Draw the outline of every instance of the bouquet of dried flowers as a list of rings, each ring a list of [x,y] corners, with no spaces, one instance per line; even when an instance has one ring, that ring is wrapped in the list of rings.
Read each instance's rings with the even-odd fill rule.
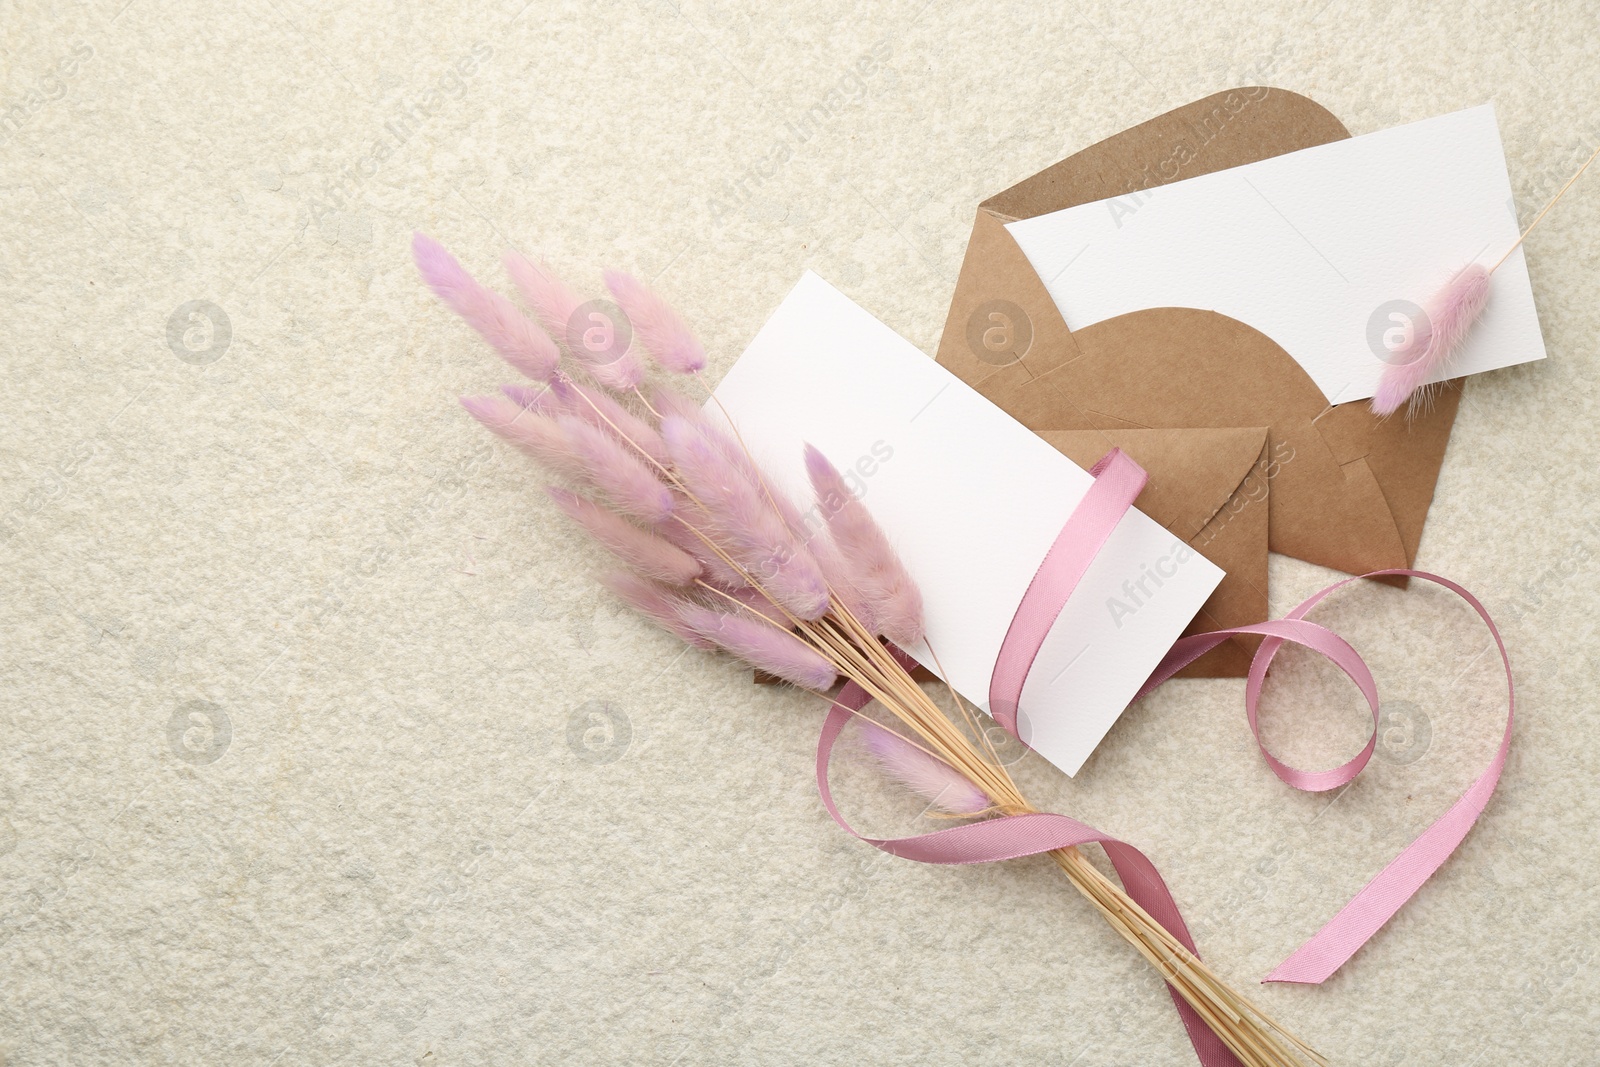
[[[732,430],[669,385],[646,386],[646,367],[633,348],[612,335],[590,345],[581,336],[590,304],[542,265],[510,252],[503,263],[538,321],[478,282],[440,245],[419,233],[412,244],[416,264],[429,287],[532,383],[503,386],[501,394],[462,398],[467,412],[571,486],[547,489],[554,503],[624,566],[602,579],[615,594],[645,616],[696,648],[722,650],[789,684],[825,696],[841,680],[852,682],[887,712],[887,722],[861,717],[866,746],[890,777],[952,816],[975,818],[1034,813],[989,742],[976,713],[952,691],[956,714],[947,714],[909,674],[893,646],[913,645],[923,637],[921,595],[889,541],[825,455],[809,447],[805,457],[816,505],[806,513],[773,487]],[[1260,1067],[1325,1061],[1207,967],[1180,938],[1152,917],[1073,846],[1052,851],[1052,859],[1113,928],[1158,969],[1173,991],[1242,1064]],[[706,352],[677,314],[656,294],[628,274],[609,271],[604,280],[638,343],[658,368],[712,395],[702,379]]]

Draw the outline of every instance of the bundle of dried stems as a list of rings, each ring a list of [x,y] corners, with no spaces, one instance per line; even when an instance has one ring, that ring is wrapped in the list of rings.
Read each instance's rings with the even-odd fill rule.
[[[922,638],[921,597],[884,535],[826,458],[809,448],[806,457],[817,505],[805,513],[773,489],[739,439],[673,389],[659,387],[644,395],[645,365],[630,347],[617,352],[616,332],[601,329],[593,346],[582,341],[587,323],[571,321],[594,309],[542,265],[509,253],[504,265],[543,326],[527,317],[506,298],[480,285],[438,244],[418,234],[412,250],[425,282],[535,385],[503,387],[503,395],[462,398],[467,411],[586,494],[551,487],[556,504],[628,567],[603,579],[628,604],[695,647],[723,649],[778,678],[823,696],[842,678],[856,683],[889,713],[889,723],[862,718],[866,744],[888,775],[954,816],[979,817],[1033,812],[969,707],[951,690],[958,714],[948,715],[906,671],[884,643],[910,644]],[[1249,1067],[1327,1062],[1204,964],[1075,847],[1051,852],[1054,862],[1115,930],[1141,953],[1237,1056]],[[638,280],[610,271],[604,279],[633,333],[660,369],[703,383],[704,350],[672,309]],[[569,355],[581,377],[562,367]]]

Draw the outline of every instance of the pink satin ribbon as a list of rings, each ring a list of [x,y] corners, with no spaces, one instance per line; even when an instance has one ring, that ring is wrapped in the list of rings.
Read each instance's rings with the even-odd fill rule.
[[[1485,622],[1499,651],[1508,681],[1508,713],[1502,741],[1491,763],[1460,799],[1379,873],[1338,914],[1263,980],[1315,984],[1329,977],[1383,926],[1447,859],[1474,824],[1495,789],[1509,749],[1514,715],[1514,692],[1508,654],[1500,634],[1483,605],[1463,587],[1437,575],[1409,569],[1387,569],[1334,583],[1308,598],[1279,620],[1180,638],[1134,697],[1142,697],[1200,656],[1236,634],[1263,635],[1246,683],[1246,715],[1264,759],[1281,780],[1300,790],[1325,791],[1347,784],[1365,767],[1376,747],[1380,707],[1375,682],[1360,655],[1337,634],[1303,617],[1334,591],[1362,578],[1401,575],[1440,584],[1463,598]],[[920,862],[950,864],[993,862],[1092,842],[1102,845],[1130,896],[1193,952],[1194,945],[1170,892],[1152,863],[1139,850],[1063,815],[1035,813],[994,818],[908,838],[876,839],[857,834],[839,813],[828,785],[828,762],[834,744],[848,719],[868,702],[867,694],[851,682],[844,687],[824,723],[817,753],[817,781],[825,807],[842,829],[884,851]],[[1025,593],[1003,643],[991,681],[990,702],[993,718],[1017,737],[1019,704],[1024,684],[1043,641],[1085,571],[1143,487],[1146,473],[1120,450],[1113,450],[1091,470],[1096,482],[1070,516]],[[1372,736],[1358,756],[1330,771],[1307,772],[1285,765],[1264,747],[1258,725],[1259,695],[1270,663],[1285,642],[1300,644],[1329,658],[1354,682],[1369,704],[1375,722]],[[1238,1061],[1175,991],[1169,990],[1203,1067],[1237,1067]]]

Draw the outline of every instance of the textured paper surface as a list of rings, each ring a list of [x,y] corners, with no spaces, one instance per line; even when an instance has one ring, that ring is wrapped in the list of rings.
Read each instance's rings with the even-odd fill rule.
[[[1042,278],[1072,331],[1147,307],[1183,307],[1217,311],[1266,333],[1303,367],[1333,405],[1371,397],[1401,342],[1424,321],[1417,307],[1466,263],[1494,264],[1514,244],[1519,232],[1493,106],[1485,105],[1164,185],[1011,223],[1007,227]],[[1494,272],[1489,307],[1451,362],[1430,380],[1437,381],[1544,358],[1545,350],[1521,248]]]
[[[0,7],[0,141],[0,285],[6,378],[0,428],[0,1042],[8,1067],[431,1065],[1037,1064],[1052,1067],[1190,1067],[1195,1062],[1160,981],[1043,860],[954,869],[910,865],[847,838],[825,816],[810,775],[821,707],[657,633],[600,594],[589,575],[603,565],[542,498],[533,466],[477,428],[454,401],[513,377],[417,283],[406,252],[414,228],[436,235],[487,281],[509,241],[593,290],[608,263],[638,271],[684,308],[724,373],[807,266],[929,353],[937,343],[978,201],[1083,146],[1220,87],[1263,81],[1311,94],[1360,134],[1495,99],[1524,224],[1598,142],[1595,5],[1251,4],[797,4],[760,10],[719,3],[451,7],[135,3]],[[1503,625],[1518,672],[1518,729],[1502,788],[1456,858],[1324,989],[1257,988],[1257,980],[1452,802],[1493,751],[1503,714],[1482,632],[1443,597],[1371,588],[1317,611],[1369,655],[1389,717],[1372,769],[1339,795],[1294,794],[1262,767],[1242,716],[1242,681],[1179,682],[1130,709],[1075,780],[1033,757],[1012,764],[1030,799],[1141,845],[1163,869],[1208,961],[1339,1064],[1446,1067],[1588,1063],[1600,1022],[1596,649],[1600,575],[1596,263],[1600,204],[1591,173],[1530,239],[1528,254],[1551,358],[1469,380],[1418,560],[1478,592]],[[1264,729],[1287,760],[1327,768],[1360,750],[1371,724],[1359,695],[1286,655],[1264,698]],[[841,757],[838,800],[862,830],[891,836],[944,826]],[[1332,579],[1329,571],[1273,556],[1275,613]],[[227,314],[227,343],[185,311],[194,300]]]
[[[792,500],[813,499],[801,455],[808,442],[828,456],[884,529],[923,594],[927,640],[905,650],[987,713],[990,680],[1002,643],[1030,581],[1092,480],[1087,472],[896,334],[813,272],[806,272],[717,387],[716,395],[751,452]],[[1223,577],[1220,569],[1137,509],[1124,516],[1086,572],[1040,649],[1022,694],[1018,728],[1030,746],[1067,774],[1075,774]]]

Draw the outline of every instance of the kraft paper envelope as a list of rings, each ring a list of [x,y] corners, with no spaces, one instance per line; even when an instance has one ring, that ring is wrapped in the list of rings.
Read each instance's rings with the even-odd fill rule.
[[[1220,93],[1169,112],[1083,150],[980,204],[938,352],[939,362],[1033,430],[1099,431],[1109,436],[1116,430],[1266,427],[1272,474],[1267,504],[1270,549],[1350,573],[1412,564],[1460,396],[1460,382],[1445,383],[1431,408],[1414,418],[1378,419],[1363,401],[1329,407],[1321,389],[1281,347],[1253,328],[1214,312],[1175,307],[1138,311],[1070,332],[1042,281],[1004,224],[1112,197],[1124,197],[1135,211],[1163,184],[1349,137],[1335,116],[1307,98],[1278,89],[1251,87]]]

